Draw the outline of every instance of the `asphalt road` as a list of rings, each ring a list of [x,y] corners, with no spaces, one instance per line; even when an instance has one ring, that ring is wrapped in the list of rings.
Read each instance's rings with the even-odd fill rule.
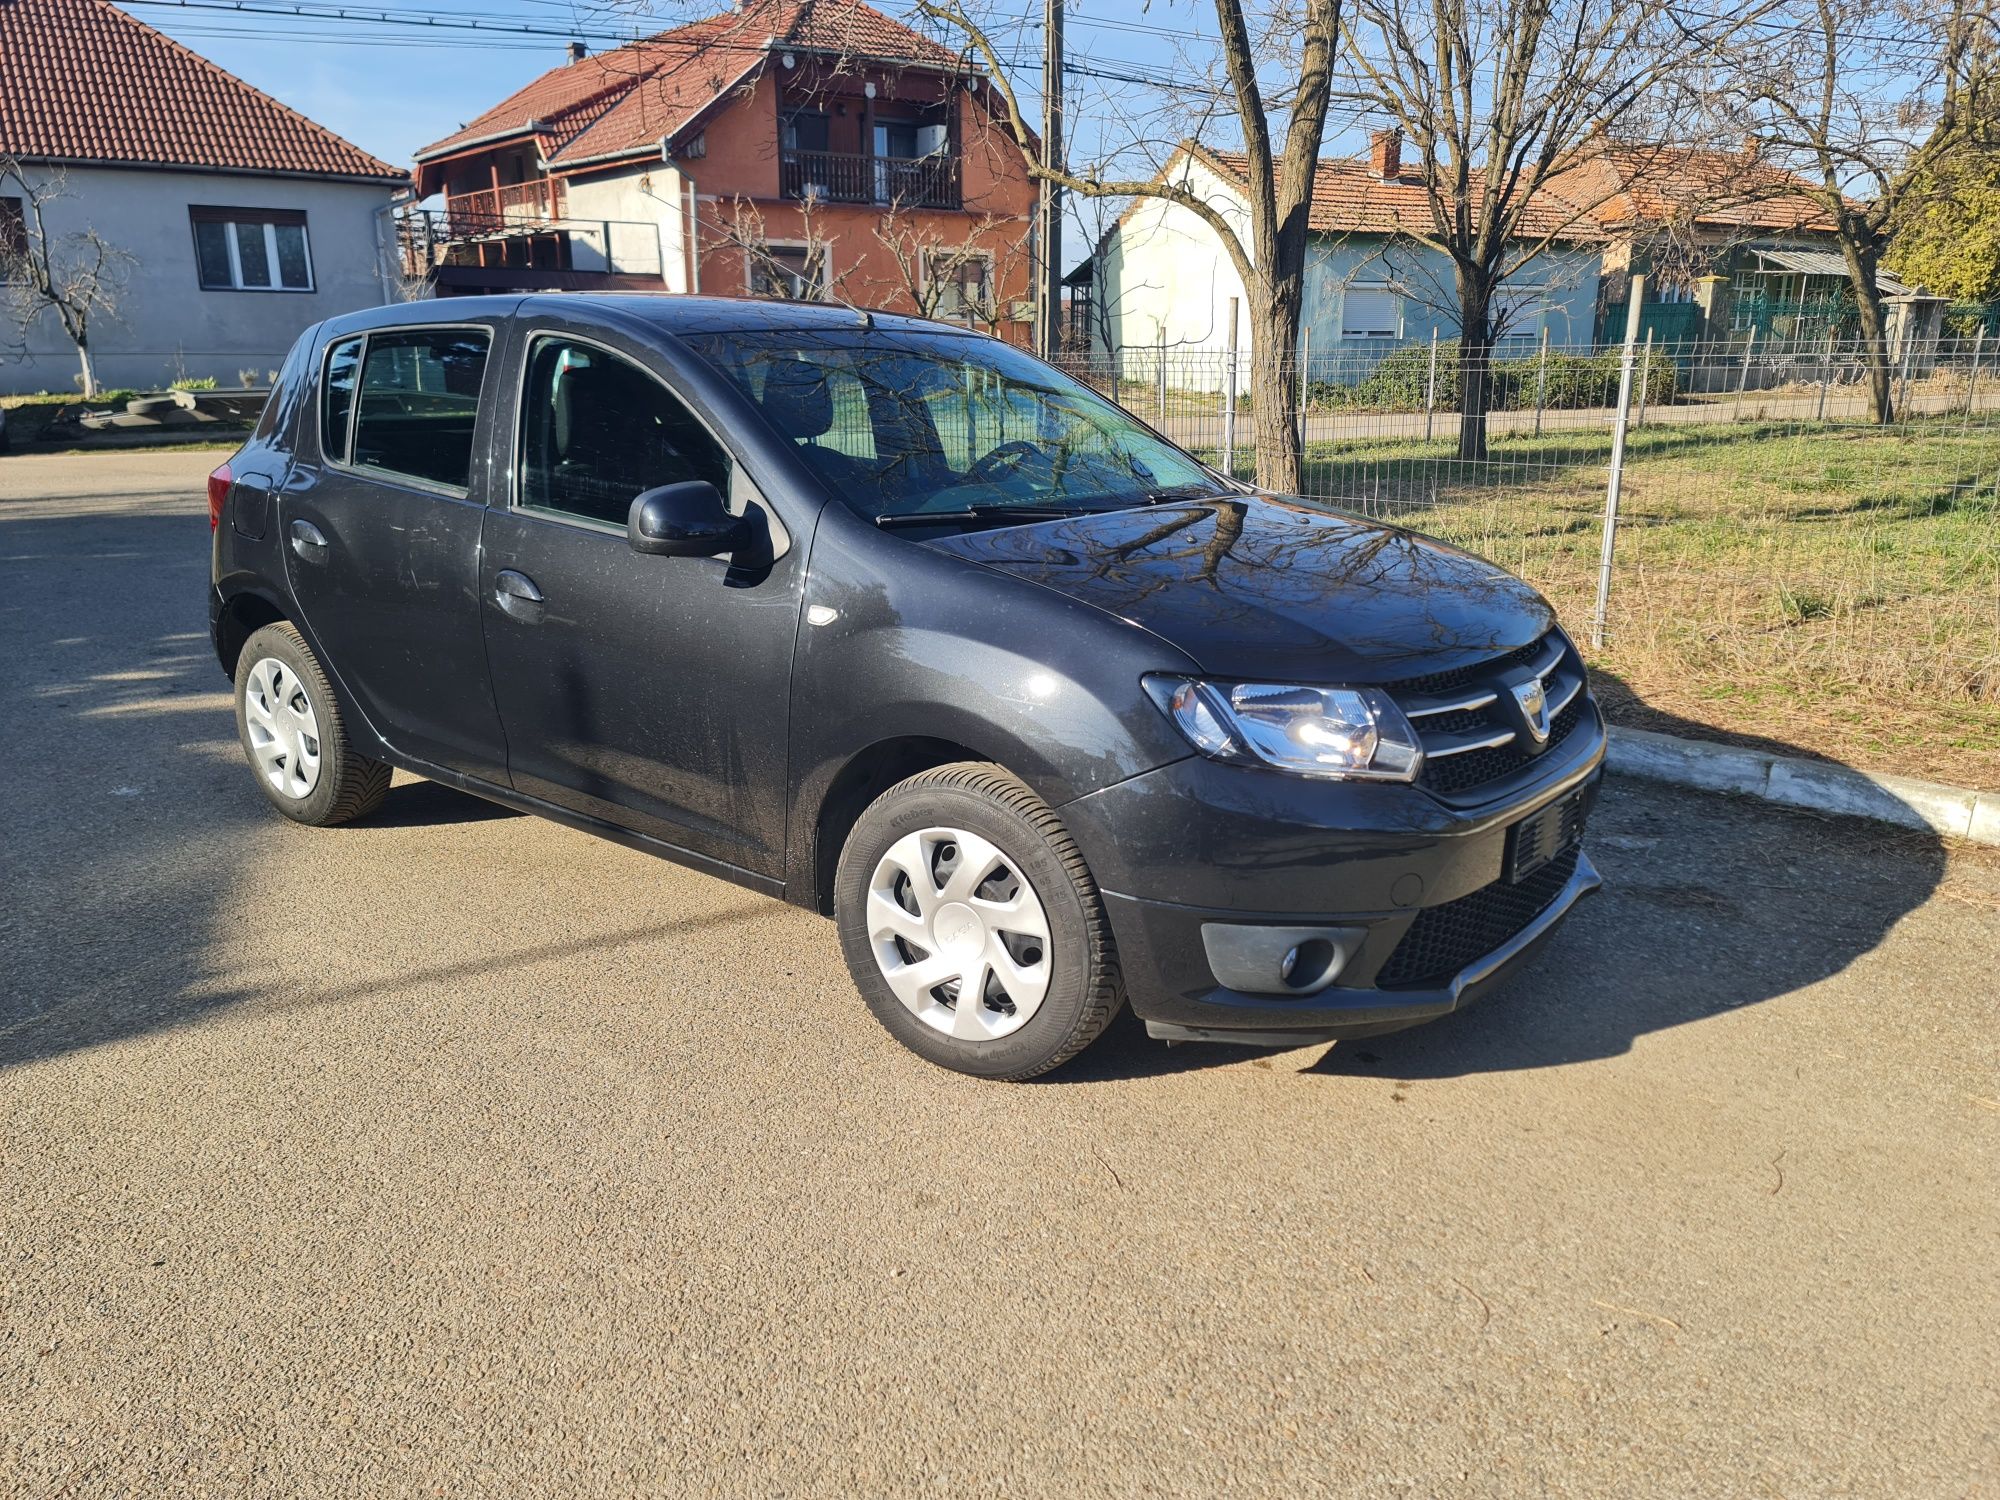
[[[1613,782],[1592,835],[1610,884],[1511,991],[1464,1015],[1389,1039],[1271,1054],[1150,1044],[1129,1019],[1075,1065],[1034,1086],[982,1085],[926,1067],[880,1033],[848,987],[829,925],[772,901],[422,783],[400,784],[375,822],[317,833],[270,814],[242,765],[202,616],[208,543],[197,484],[213,454],[0,459],[0,1494],[23,1495],[1162,1494],[1971,1495],[2000,1487],[2000,1105],[1992,976],[2000,969],[2000,869],[1910,837]]]

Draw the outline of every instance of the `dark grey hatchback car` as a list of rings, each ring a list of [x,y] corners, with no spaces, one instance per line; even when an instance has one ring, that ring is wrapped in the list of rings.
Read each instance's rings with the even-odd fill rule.
[[[1082,385],[997,341],[951,327],[841,308],[719,299],[558,296],[423,302],[330,320],[300,338],[253,436],[211,479],[213,643],[235,685],[240,737],[261,789],[288,818],[324,826],[365,816],[384,799],[392,766],[649,851],[834,916],[855,984],[880,1021],[914,1052],[970,1074],[1019,1080],[1056,1066],[1092,1041],[1128,999],[1154,1037],[1292,1044],[1385,1032],[1452,1012],[1514,972],[1599,879],[1579,845],[1605,746],[1579,657],[1535,592],[1490,564],[1410,532],[1234,485]]]

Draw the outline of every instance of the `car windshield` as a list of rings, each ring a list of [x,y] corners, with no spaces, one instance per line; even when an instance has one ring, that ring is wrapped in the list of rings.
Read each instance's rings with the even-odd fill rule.
[[[956,334],[857,328],[835,332],[796,329],[695,336],[688,341],[729,376],[799,450],[806,463],[854,510],[885,525],[951,524],[955,520],[1002,520],[1126,508],[1169,496],[1225,491],[1225,483],[1199,463],[1075,380],[998,341]]]

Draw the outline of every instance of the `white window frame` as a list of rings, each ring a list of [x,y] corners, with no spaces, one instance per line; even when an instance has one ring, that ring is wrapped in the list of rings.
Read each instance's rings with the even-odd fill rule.
[[[232,284],[228,286],[214,285],[201,281],[202,270],[197,253],[197,279],[202,290],[262,293],[310,293],[316,291],[316,280],[308,225],[302,221],[293,226],[299,229],[305,261],[306,281],[304,285],[278,284],[275,279],[281,274],[277,246],[276,229],[280,226],[278,221],[251,217],[247,211],[242,219],[223,219],[213,218],[192,222],[218,223],[223,227]],[[244,283],[238,237],[238,226],[261,225],[264,231],[267,262],[275,282],[268,286],[248,285]]]
[[[1350,282],[1342,290],[1340,314],[1340,337],[1342,341],[1397,339],[1402,337],[1404,322],[1403,298],[1393,283],[1382,282]],[[1395,299],[1395,328],[1385,333],[1370,331],[1349,331],[1347,324],[1348,297],[1356,292],[1385,295]]]
[[[998,290],[995,280],[996,270],[994,253],[984,250],[940,250],[933,248],[924,252],[920,269],[925,289],[928,293],[938,275],[934,262],[940,258],[949,258],[962,265],[967,262],[977,260],[984,265],[984,282],[992,308],[997,315],[999,307]],[[948,314],[940,307],[931,315],[940,321],[963,322],[967,311],[963,306],[955,313]]]
[[[1503,282],[1494,292],[1495,300],[1510,304],[1502,310],[1511,314],[1497,342],[1537,339],[1555,305],[1550,298],[1550,287],[1546,284],[1516,284]]]
[[[747,295],[757,295],[757,272],[759,251],[796,250],[809,260],[815,245],[810,241],[787,239],[768,239],[758,248],[746,247],[744,254],[744,290]],[[833,241],[821,241],[817,247],[820,253],[820,290],[829,291],[834,283]],[[791,300],[815,300],[795,295]]]

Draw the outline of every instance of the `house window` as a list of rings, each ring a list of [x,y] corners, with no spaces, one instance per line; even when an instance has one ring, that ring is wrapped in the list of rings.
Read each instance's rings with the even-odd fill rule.
[[[0,196],[0,281],[11,279],[14,265],[27,256],[28,244],[24,214],[24,200],[18,196]]]
[[[992,317],[992,260],[987,254],[955,251],[934,253],[927,258],[925,269],[927,281],[937,292],[930,316],[940,320],[961,322],[990,321]]]
[[[312,291],[313,283],[305,213],[297,211],[196,206],[190,208],[200,286],[209,290],[267,291]]]
[[[1495,292],[1491,312],[1491,326],[1495,337],[1500,340],[1533,338],[1538,336],[1547,313],[1547,290],[1544,286],[1505,284]]]
[[[747,252],[747,286],[752,295],[795,300],[821,300],[827,287],[826,250],[822,247],[767,245]]]
[[[1343,294],[1341,332],[1343,339],[1392,339],[1399,336],[1401,329],[1401,298],[1390,286],[1378,285],[1350,285]]]

